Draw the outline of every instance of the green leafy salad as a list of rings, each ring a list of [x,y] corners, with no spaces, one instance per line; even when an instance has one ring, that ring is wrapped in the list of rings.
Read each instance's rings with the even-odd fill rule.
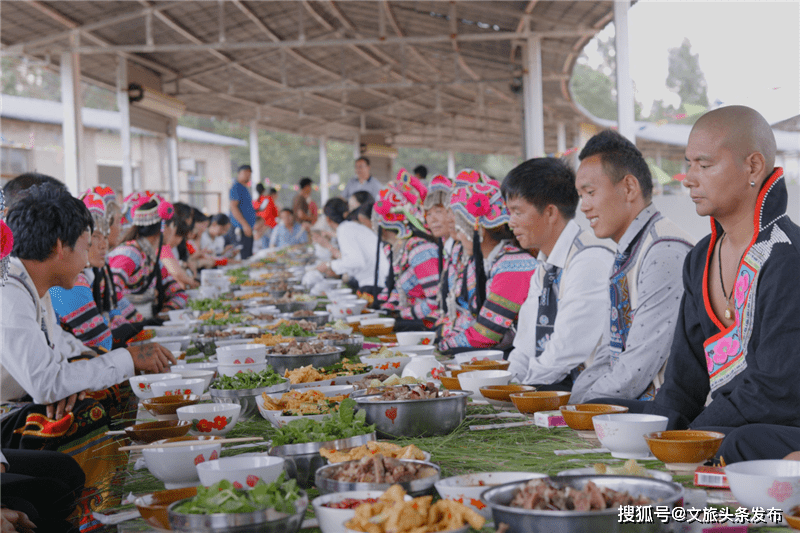
[[[269,484],[260,479],[251,490],[235,489],[232,483],[227,480],[222,480],[208,487],[198,486],[196,496],[182,503],[174,508],[175,512],[187,514],[248,513],[273,508],[277,511],[293,515],[296,511],[294,502],[301,497],[295,479],[286,480],[283,472],[276,481]]]
[[[220,375],[213,387],[218,390],[229,390],[252,389],[272,386],[287,380],[278,374],[269,366],[261,372],[243,372],[230,376]]]
[[[275,330],[277,334],[286,337],[308,337],[316,335],[313,331],[308,331],[302,328],[298,323],[290,324],[282,324]]]
[[[233,324],[237,324],[242,322],[244,317],[241,315],[232,315],[227,317],[221,318],[217,318],[218,315],[213,316],[215,317],[203,321],[203,325],[211,326],[226,325]]]
[[[194,342],[191,346],[190,345],[184,353],[184,362],[189,363],[208,362],[210,356],[216,354],[216,344],[212,342],[202,344]]]
[[[227,305],[223,304],[221,300],[214,298],[206,298],[202,299],[194,299],[189,301],[188,305],[192,310],[199,311],[222,310],[226,310]]]
[[[345,398],[340,404],[338,413],[334,413],[332,416],[321,421],[306,419],[295,420],[278,429],[277,433],[272,442],[273,446],[314,442],[324,442],[333,440],[344,439],[373,432],[376,429],[374,425],[365,425],[366,411],[355,412],[356,402],[349,398]]]

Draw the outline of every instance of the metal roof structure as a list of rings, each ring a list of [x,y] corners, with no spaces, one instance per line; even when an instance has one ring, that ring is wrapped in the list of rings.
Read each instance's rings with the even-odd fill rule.
[[[574,105],[567,87],[574,64],[585,44],[613,18],[613,1],[343,1],[339,0],[255,1],[5,1],[1,2],[0,39],[3,54],[25,55],[57,66],[64,52],[80,53],[80,73],[86,80],[115,89],[119,59],[146,69],[158,79],[162,92],[184,102],[188,113],[248,122],[256,119],[261,128],[352,141],[362,134],[381,133],[393,146],[422,147],[469,152],[523,154],[522,78],[524,74],[523,46],[531,36],[540,39],[546,152],[556,151],[556,122],[571,127],[586,119]]]

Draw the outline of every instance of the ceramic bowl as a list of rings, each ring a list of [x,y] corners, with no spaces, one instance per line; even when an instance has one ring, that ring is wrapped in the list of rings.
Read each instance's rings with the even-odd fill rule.
[[[484,399],[480,392],[481,387],[493,385],[508,385],[512,377],[511,373],[507,371],[497,370],[480,370],[474,371],[463,372],[457,376],[462,390],[471,391],[473,399]]]
[[[412,356],[423,355],[434,355],[435,346],[431,345],[399,345],[391,349],[401,353]]]
[[[424,379],[427,381],[437,382],[445,370],[443,365],[436,360],[435,356],[431,355],[418,355],[411,357],[410,361],[403,370],[401,377],[413,377],[419,379]]]
[[[502,361],[485,360],[481,361],[477,361],[473,363],[465,363],[461,365],[462,372],[466,372],[482,370],[500,370],[504,371],[508,370],[510,363],[509,361]]]
[[[568,403],[570,396],[570,392],[556,391],[529,391],[525,392],[510,393],[510,398],[514,405],[521,413],[530,414],[542,411],[558,410],[562,406]]]
[[[789,514],[795,509],[790,509],[783,513],[783,516],[790,528],[794,530],[800,530],[800,515],[796,514]]]
[[[209,486],[224,479],[230,481],[235,488],[246,489],[252,489],[258,481],[262,480],[268,484],[276,480],[284,468],[284,459],[280,457],[274,457],[266,455],[258,455],[256,456],[240,456],[228,457],[200,463],[196,467],[201,484],[205,486]]]
[[[197,464],[219,458],[221,443],[215,443],[216,437],[180,437],[158,441],[142,451],[147,467],[154,476],[165,483],[166,488],[173,489],[196,485],[199,480],[196,469]],[[159,447],[155,445],[179,441],[197,441],[197,445],[190,445],[179,447]]]
[[[218,362],[214,361],[193,363],[186,363],[180,360],[179,364],[173,365],[170,367],[170,371],[179,369],[192,370],[207,370],[214,371],[216,375],[218,367]]]
[[[217,348],[217,359],[219,364],[228,366],[242,364],[252,364],[265,362],[267,350],[265,345],[261,344],[250,344],[240,343]]]
[[[131,387],[135,395],[140,399],[152,398],[154,395],[151,389],[152,382],[153,383],[167,379],[180,379],[182,376],[176,373],[165,373],[161,374],[148,374],[131,377],[129,380]]]
[[[704,462],[715,455],[725,435],[721,433],[707,431],[689,430],[673,430],[669,431],[657,431],[643,436],[651,452],[660,460],[668,464],[694,464]]]
[[[183,436],[187,434],[191,428],[191,423],[185,421],[175,420],[168,420],[164,421],[147,422],[133,425],[125,428],[126,435],[134,441],[147,444],[159,440]]]
[[[328,507],[325,504],[336,503],[350,499],[354,500],[377,499],[386,491],[380,490],[354,490],[327,494],[316,498],[311,502],[322,533],[344,533],[346,530],[342,523],[349,521],[355,516],[355,508],[349,509],[339,509]],[[409,496],[405,496],[407,501],[413,499]]]
[[[592,418],[600,414],[621,413],[627,413],[628,407],[606,404],[577,404],[573,405],[566,405],[559,408],[564,418],[566,424],[571,428],[578,431],[594,431],[594,427],[592,423]]]
[[[410,356],[396,356],[398,357],[380,358],[374,358],[362,357],[361,362],[372,366],[374,372],[383,372],[389,375],[394,374],[401,375],[405,368],[412,359]]]
[[[749,508],[754,507],[783,509],[787,511],[800,503],[800,461],[780,460],[755,460],[735,463],[725,467],[725,472],[731,491],[740,505]]]
[[[375,337],[392,333],[395,325],[395,320],[391,318],[380,318],[364,319],[362,318],[359,323],[359,329],[362,334],[367,337]]]
[[[261,372],[267,369],[267,362],[261,362],[263,363],[249,364],[223,365],[219,365],[218,370],[220,375],[229,376],[233,376],[239,373],[246,372]]]
[[[167,530],[171,529],[169,522],[167,509],[169,505],[177,501],[189,498],[196,496],[197,492],[196,487],[186,487],[188,488],[175,489],[160,491],[150,494],[144,495],[135,499],[134,503],[143,519],[152,526]]]
[[[181,378],[171,379],[159,381],[151,384],[151,389],[153,393],[154,397],[159,396],[192,395],[202,396],[205,386],[205,380],[200,378],[187,379]]]
[[[457,377],[453,377],[447,373],[442,373],[439,377],[443,387],[449,390],[461,390],[461,386],[459,381]]]
[[[190,321],[195,319],[194,311],[190,309],[181,309],[179,310],[173,310],[167,311],[168,316],[171,321]]]
[[[534,386],[509,384],[510,385],[493,385],[480,388],[481,395],[491,403],[495,402],[504,404],[508,403],[512,403],[510,396],[512,393],[529,392],[537,390]]]
[[[664,431],[668,423],[668,418],[664,416],[647,414],[623,413],[597,415],[591,419],[597,436],[603,446],[609,449],[613,457],[628,459],[646,459],[651,458],[650,450],[644,436],[654,432]]]
[[[485,472],[483,473],[475,473],[451,477],[439,480],[434,485],[440,496],[444,499],[453,500],[471,508],[487,519],[491,519],[491,510],[480,498],[481,493],[493,486],[513,482],[547,477],[548,474],[527,472]]]
[[[503,359],[504,351],[496,350],[476,350],[478,351],[463,352],[454,356],[456,363],[460,365],[463,364],[486,359],[498,361]]]
[[[415,332],[399,332],[396,334],[398,343],[402,345],[433,345],[436,336],[436,332],[422,331],[417,331]]]
[[[197,395],[179,395],[177,396],[165,396],[155,397],[143,400],[142,404],[144,408],[159,420],[178,420],[176,412],[178,408],[198,403],[200,397]]]
[[[171,367],[171,373],[178,374],[184,379],[202,379],[205,381],[203,391],[207,390],[211,382],[216,374],[216,370],[200,370],[178,367]]]
[[[221,436],[227,434],[235,425],[239,418],[241,410],[241,405],[237,404],[207,403],[192,405],[179,408],[176,412],[179,420],[191,422],[191,428],[190,433],[193,435],[208,435]]]

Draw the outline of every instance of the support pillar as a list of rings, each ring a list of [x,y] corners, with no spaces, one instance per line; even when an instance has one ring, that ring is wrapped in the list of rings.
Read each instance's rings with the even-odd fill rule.
[[[455,160],[455,155],[453,150],[449,150],[447,154],[447,174],[449,178],[453,179],[456,177]]]
[[[169,133],[166,140],[167,150],[167,164],[169,172],[170,188],[171,200],[175,202],[179,201],[179,190],[178,157],[177,132],[176,134],[177,123],[177,119],[171,119],[169,127]]]
[[[566,140],[566,128],[564,122],[557,122],[557,153],[562,154],[567,151]]]
[[[542,65],[541,54],[541,41],[539,36],[530,36],[527,40],[525,50],[524,99],[525,139],[525,151],[526,159],[545,156],[544,140],[543,109]]]
[[[61,53],[60,64],[61,90],[63,117],[62,130],[64,154],[64,176],[65,184],[74,195],[79,195],[81,191],[81,163],[80,150],[82,146],[83,132],[81,111],[82,107],[82,97],[80,83],[80,55],[73,51]],[[70,37],[70,45],[73,50],[79,45],[79,35],[75,31]]]
[[[251,191],[253,198],[257,198],[256,192],[255,188],[257,184],[261,182],[260,163],[259,141],[258,136],[258,120],[256,119],[250,122],[249,142],[250,160],[250,165],[252,170],[251,179]]]
[[[128,93],[127,64],[125,56],[118,56],[117,71],[117,103],[120,115],[120,135],[122,154],[122,175],[123,199],[131,194],[134,190],[131,154],[131,141],[130,108]]]
[[[616,76],[619,133],[635,144],[636,128],[635,122],[633,85],[630,75],[630,50],[628,16],[630,5],[630,0],[614,0],[614,7],[616,66]]]
[[[323,208],[328,200],[329,196],[329,181],[328,168],[327,145],[327,137],[322,135],[319,139],[319,153],[320,175],[320,192],[321,204],[320,208]]]

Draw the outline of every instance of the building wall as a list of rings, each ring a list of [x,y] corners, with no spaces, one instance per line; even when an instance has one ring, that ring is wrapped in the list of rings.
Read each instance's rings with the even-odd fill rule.
[[[53,176],[59,180],[64,181],[62,130],[60,125],[19,121],[11,119],[2,119],[2,145],[30,150],[30,170]],[[195,206],[210,213],[227,212],[227,195],[232,182],[230,148],[226,146],[182,141],[178,139],[178,159],[191,158],[205,163],[206,175],[203,185],[206,192],[215,194],[204,195],[204,203]],[[135,188],[166,192],[170,189],[165,137],[133,134],[131,142],[131,153]],[[98,165],[109,166],[122,166],[122,152],[119,133],[111,131],[85,128],[81,154],[81,188],[85,189],[98,183]],[[179,182],[182,202],[189,199],[189,172],[179,171]],[[7,179],[14,176],[2,176]]]

